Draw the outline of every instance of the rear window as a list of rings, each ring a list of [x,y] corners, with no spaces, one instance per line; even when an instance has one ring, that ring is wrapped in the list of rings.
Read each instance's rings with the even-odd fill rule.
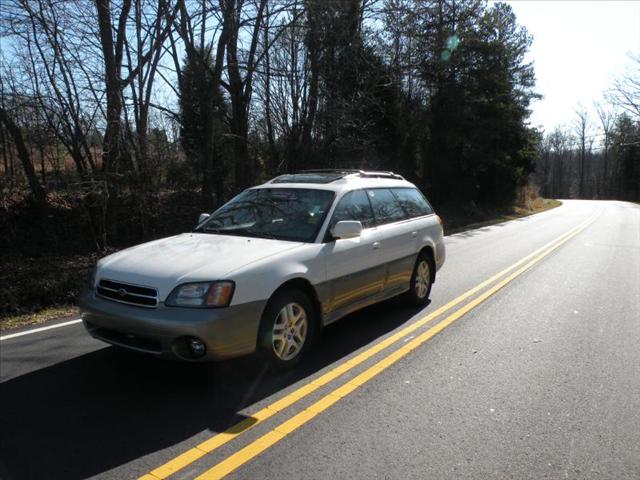
[[[432,208],[420,191],[414,188],[391,188],[401,206],[408,216],[409,218],[413,218],[428,215],[434,213]]]
[[[407,217],[400,203],[390,189],[384,188],[380,188],[378,189],[367,189],[367,193],[371,202],[374,214],[375,221],[377,225],[382,225],[406,219]]]

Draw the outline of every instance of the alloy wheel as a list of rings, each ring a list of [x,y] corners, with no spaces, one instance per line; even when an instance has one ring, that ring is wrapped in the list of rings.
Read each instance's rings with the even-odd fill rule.
[[[431,281],[431,276],[430,271],[429,264],[427,260],[421,260],[417,267],[414,284],[414,289],[416,294],[418,298],[423,299],[427,294],[429,290],[429,286]]]
[[[288,303],[280,310],[274,323],[272,334],[272,345],[274,352],[278,358],[285,361],[293,359],[299,354],[303,347],[307,335],[308,325],[307,314],[303,307],[296,303]]]

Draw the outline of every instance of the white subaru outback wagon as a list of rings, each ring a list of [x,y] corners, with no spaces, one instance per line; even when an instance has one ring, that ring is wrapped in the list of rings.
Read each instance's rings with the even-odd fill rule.
[[[205,360],[229,358],[258,351],[270,361],[281,366],[293,365],[303,356],[322,327],[358,309],[401,294],[409,304],[426,305],[438,269],[443,265],[445,254],[441,221],[419,190],[400,176],[389,172],[321,170],[282,175],[262,185],[244,191],[210,215],[202,214],[194,231],[128,248],[99,260],[89,289],[80,296],[83,324],[93,337],[128,349],[186,360]]]

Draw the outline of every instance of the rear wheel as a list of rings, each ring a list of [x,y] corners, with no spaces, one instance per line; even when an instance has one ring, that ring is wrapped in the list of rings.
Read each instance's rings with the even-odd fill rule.
[[[316,313],[312,302],[306,294],[298,290],[291,289],[278,292],[269,302],[263,314],[260,327],[259,338],[259,348],[262,355],[275,367],[290,368],[297,364],[309,348],[315,335],[316,323]]]
[[[433,275],[432,274],[432,263],[430,257],[424,253],[420,253],[415,264],[411,279],[409,291],[405,293],[405,298],[407,302],[414,306],[423,306],[427,304],[432,286]]]

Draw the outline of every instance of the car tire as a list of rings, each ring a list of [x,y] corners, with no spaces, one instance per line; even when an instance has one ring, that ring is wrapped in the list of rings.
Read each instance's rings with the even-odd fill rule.
[[[404,298],[410,305],[419,307],[424,306],[428,303],[433,281],[433,263],[430,256],[423,252],[418,255],[412,274],[410,284],[410,289],[404,294]]]
[[[297,365],[310,348],[315,337],[317,326],[317,315],[313,303],[307,294],[297,289],[286,289],[278,292],[270,299],[263,313],[260,325],[258,340],[258,350],[261,357],[274,367],[280,369],[288,369]]]

